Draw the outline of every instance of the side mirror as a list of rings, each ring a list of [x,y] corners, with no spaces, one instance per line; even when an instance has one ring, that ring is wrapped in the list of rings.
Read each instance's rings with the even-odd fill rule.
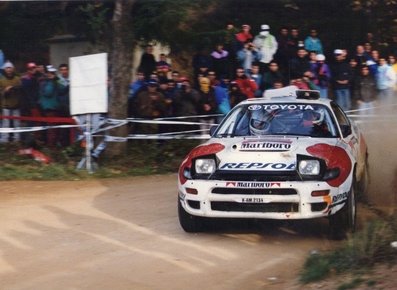
[[[343,137],[346,137],[352,133],[352,131],[349,125],[341,125],[341,127],[340,125]]]
[[[215,126],[211,126],[210,129],[210,136],[212,137],[217,129],[218,127],[218,125],[213,125]]]

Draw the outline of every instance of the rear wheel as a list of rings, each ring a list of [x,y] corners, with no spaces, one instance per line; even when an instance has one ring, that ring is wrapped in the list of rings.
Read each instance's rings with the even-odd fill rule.
[[[346,238],[346,233],[352,233],[356,230],[357,208],[357,204],[355,192],[355,183],[354,181],[349,192],[347,200],[343,208],[329,218],[330,231],[330,235],[332,239],[342,239]]]
[[[184,208],[182,206],[180,201],[178,199],[178,215],[180,224],[184,231],[192,233],[196,232],[200,232],[204,230],[204,218],[196,216],[194,216],[186,212]]]

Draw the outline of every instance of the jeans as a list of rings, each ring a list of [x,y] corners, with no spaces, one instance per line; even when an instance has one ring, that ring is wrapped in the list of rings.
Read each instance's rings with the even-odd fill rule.
[[[20,120],[14,119],[15,120],[7,119],[3,119],[2,122],[2,128],[19,127],[20,125]],[[18,109],[2,109],[2,115],[5,116],[9,116],[20,117],[20,110]],[[4,143],[9,141],[9,134],[11,133],[2,133],[1,135],[0,142]],[[20,133],[13,133],[14,141],[20,141]],[[10,126],[11,124],[12,122],[12,126]]]
[[[335,95],[337,104],[345,111],[347,111],[351,109],[351,101],[350,90],[348,89],[335,89]]]
[[[361,102],[358,106],[360,116],[361,115],[369,115],[374,114],[374,112],[375,102]]]
[[[320,94],[320,98],[323,99],[328,99],[328,88],[319,88]]]

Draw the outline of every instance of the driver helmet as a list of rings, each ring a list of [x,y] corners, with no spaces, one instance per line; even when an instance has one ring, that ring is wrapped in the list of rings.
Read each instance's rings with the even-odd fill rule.
[[[303,122],[304,126],[319,125],[321,125],[324,120],[324,118],[325,114],[323,109],[318,109],[320,110],[308,110],[304,111],[303,116]]]
[[[249,125],[251,134],[257,136],[265,135],[269,133],[270,129],[270,119],[268,114],[262,110],[255,110],[257,111],[253,111],[251,117]]]

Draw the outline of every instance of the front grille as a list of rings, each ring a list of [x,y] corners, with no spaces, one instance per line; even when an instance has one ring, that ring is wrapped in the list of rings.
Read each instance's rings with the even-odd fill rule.
[[[212,191],[213,194],[229,194],[250,195],[296,195],[297,191],[294,189],[286,188],[288,189],[260,188],[254,188],[256,189],[250,188],[213,188]]]
[[[299,208],[298,203],[268,203],[264,204],[256,203],[246,203],[226,202],[212,201],[211,204],[211,209],[217,211],[243,212],[260,212],[264,213],[283,212],[285,213],[290,212],[298,212]]]
[[[236,171],[238,172],[227,170],[218,170],[208,178],[211,180],[228,180],[251,181],[302,181],[296,171],[268,171],[264,172],[252,171]]]

